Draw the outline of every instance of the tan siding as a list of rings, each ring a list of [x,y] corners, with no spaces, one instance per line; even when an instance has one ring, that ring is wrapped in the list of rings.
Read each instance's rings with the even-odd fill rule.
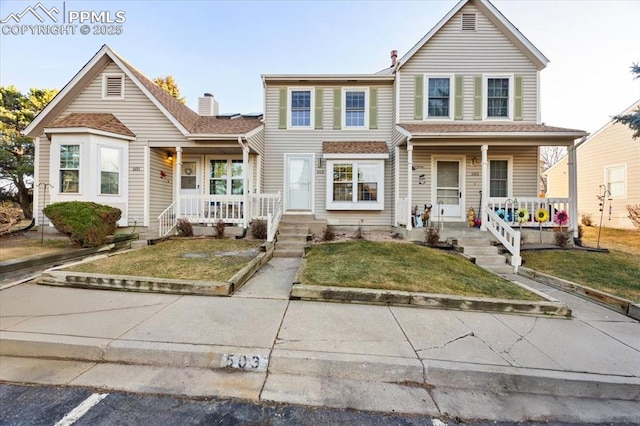
[[[271,86],[266,88],[266,108],[265,137],[268,143],[265,147],[264,170],[264,192],[271,193],[284,190],[284,153],[312,153],[318,156],[322,154],[322,141],[386,141],[391,150],[392,116],[392,85],[378,86],[378,130],[333,130],[333,87],[325,87],[323,91],[323,130],[278,130],[278,99],[280,86]],[[327,212],[325,208],[326,202],[326,162],[320,170],[315,164],[315,189],[314,208],[316,217],[338,224],[357,224],[363,218],[365,225],[391,225],[393,218],[393,174],[392,159],[385,160],[385,188],[384,211]]]
[[[158,216],[172,203],[173,193],[173,171],[172,166],[166,158],[166,151],[162,149],[150,149],[150,173],[149,177],[150,181],[150,195],[149,216],[150,226],[157,226],[158,222]],[[161,178],[161,171],[165,173],[167,177]]]
[[[258,173],[260,173],[260,177],[259,181],[263,184],[264,174],[264,164],[262,164],[262,167],[258,167],[260,161],[263,161],[264,157],[265,143],[265,134],[264,130],[263,130],[248,139],[248,143],[251,148],[256,151],[260,155],[252,155],[253,179],[252,185],[254,192],[258,193],[263,192],[262,188],[258,188]]]
[[[467,4],[446,24],[400,69],[400,122],[410,122],[414,120],[414,74],[464,74],[464,120],[473,120],[473,76],[490,73],[505,74],[513,74],[523,75],[523,120],[533,122],[537,121],[537,71],[535,65],[496,27],[473,4]],[[478,13],[477,31],[463,33],[460,29],[461,13]]]
[[[57,187],[56,182],[49,182],[50,173],[50,148],[51,142],[44,133],[39,139],[39,160],[38,181],[34,183],[34,197],[37,198],[38,212],[34,212],[34,218],[36,218],[38,226],[42,223],[42,210],[45,206],[50,204],[50,196],[51,188],[47,188],[46,197],[43,205],[43,187],[37,186],[41,183],[48,183]],[[47,219],[45,223],[49,223]]]
[[[568,163],[566,156],[550,169],[545,172],[547,179],[547,196],[551,198],[565,198],[569,196],[569,186]]]

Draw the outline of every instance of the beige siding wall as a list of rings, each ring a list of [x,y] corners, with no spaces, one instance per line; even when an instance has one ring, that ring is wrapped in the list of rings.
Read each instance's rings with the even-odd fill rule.
[[[480,147],[434,147],[414,146],[413,155],[413,165],[415,169],[412,174],[412,206],[417,205],[421,208],[424,204],[436,204],[432,193],[433,161],[436,156],[445,157],[464,157],[464,169],[465,173],[464,186],[465,212],[472,207],[477,211],[480,203],[481,177],[481,154]],[[489,160],[496,157],[511,157],[512,171],[512,197],[537,197],[537,148],[522,146],[489,146],[488,153]],[[407,155],[406,148],[402,146],[400,167],[401,173],[400,194],[403,198],[407,192]],[[474,156],[477,160],[476,165],[471,164]]]
[[[315,190],[313,206],[316,217],[320,219],[327,219],[330,223],[348,225],[358,224],[361,218],[365,225],[387,226],[392,225],[393,215],[393,159],[385,160],[385,170],[384,211],[326,211],[326,164],[324,160],[321,169],[317,168],[317,159],[322,153],[322,141],[386,141],[391,151],[392,127],[392,100],[393,90],[391,85],[378,86],[378,130],[333,130],[333,122],[334,88],[341,86],[337,84],[323,87],[323,129],[313,130],[282,130],[278,128],[279,89],[284,86],[267,86],[266,91],[265,137],[268,142],[265,147],[264,170],[264,192],[271,193],[284,190],[284,182],[285,154],[316,154],[316,159],[314,180]]]
[[[627,217],[626,205],[640,204],[640,141],[632,139],[632,131],[626,126],[619,124],[614,124],[605,129],[589,141],[580,146],[577,150],[578,178],[578,212],[591,214],[594,219],[599,218],[599,209],[596,197],[599,192],[599,185],[605,184],[605,167],[620,165],[626,165],[626,197],[614,198],[611,202],[611,217],[609,221],[609,202],[607,202],[604,214],[603,226],[621,228],[634,228],[631,222]]]
[[[515,74],[523,76],[523,122],[537,122],[537,71],[535,65],[496,27],[473,4],[467,4],[446,24],[400,69],[398,85],[400,89],[400,122],[414,122],[414,75],[419,74],[456,74],[464,76],[464,88],[463,97],[464,120],[473,120],[473,76],[485,74]],[[461,32],[461,17],[462,13],[477,13],[477,31]]]
[[[50,150],[51,142],[44,133],[42,134],[39,139],[38,166],[38,174],[37,179],[34,183],[34,201],[37,205],[37,212],[35,208],[33,213],[39,227],[43,218],[42,210],[45,206],[50,204],[50,193],[52,189],[48,187],[46,191],[46,198],[44,198],[44,189],[42,186],[38,186],[40,183],[53,185],[56,187],[59,185],[55,182],[50,182]],[[45,217],[45,223],[49,222]]]
[[[547,196],[551,198],[563,198],[569,196],[569,185],[568,160],[566,156],[550,169],[545,172],[547,180]]]
[[[260,193],[265,191],[262,191],[264,179],[264,161],[263,163],[265,147],[265,132],[263,130],[248,139],[249,146],[259,154],[255,155],[252,155],[252,161],[253,175],[252,186],[253,192]]]
[[[149,206],[149,217],[150,227],[158,226],[158,216],[172,203],[174,183],[173,168],[171,163],[167,158],[165,149],[150,149],[149,186],[150,195]],[[165,173],[166,177],[161,177],[161,171]]]

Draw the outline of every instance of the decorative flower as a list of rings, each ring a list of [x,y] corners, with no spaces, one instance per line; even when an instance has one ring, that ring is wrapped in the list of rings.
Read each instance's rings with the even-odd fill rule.
[[[554,216],[554,222],[562,226],[563,225],[567,224],[569,219],[567,212],[564,210],[559,210]]]
[[[167,176],[165,172],[164,171],[160,171],[160,176],[161,178],[165,178]]]
[[[516,219],[518,223],[524,223],[528,221],[529,219],[529,213],[527,209],[525,208],[521,208],[516,211]]]
[[[496,214],[500,219],[505,220],[506,220],[507,216],[507,214],[505,210],[503,209],[498,209],[500,210],[496,211]]]
[[[536,220],[541,223],[545,222],[549,220],[549,213],[547,209],[543,208],[540,208],[536,211],[535,216]]]

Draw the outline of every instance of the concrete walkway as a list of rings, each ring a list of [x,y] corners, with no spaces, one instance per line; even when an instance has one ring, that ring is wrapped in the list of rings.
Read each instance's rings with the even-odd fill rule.
[[[390,412],[419,413],[443,418],[452,417],[506,421],[549,419],[576,422],[637,422],[640,417],[640,323],[577,297],[518,276],[509,276],[571,305],[575,318],[565,319],[385,306],[288,301],[288,295],[298,264],[298,259],[274,258],[233,297],[203,297],[88,290],[22,284],[0,291],[0,380],[80,386],[141,392],[223,397]]]

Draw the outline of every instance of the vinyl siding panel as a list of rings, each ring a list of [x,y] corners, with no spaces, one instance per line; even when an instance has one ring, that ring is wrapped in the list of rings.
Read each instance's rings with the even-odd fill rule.
[[[550,169],[545,172],[547,180],[547,196],[551,198],[565,198],[569,196],[569,189],[568,158],[565,156],[555,165]]]
[[[252,155],[252,167],[253,171],[252,176],[252,192],[258,193],[263,192],[261,187],[258,187],[258,181],[262,187],[263,186],[264,178],[264,164],[259,168],[259,162],[263,161],[265,148],[265,132],[263,130],[248,139],[249,146],[259,154],[257,155]],[[258,174],[260,175],[258,180]]]
[[[406,62],[400,70],[398,83],[400,88],[400,122],[414,122],[414,76],[420,74],[454,74],[464,76],[463,107],[463,120],[473,120],[473,76],[485,74],[515,74],[523,76],[523,122],[537,122],[537,70],[534,64],[492,23],[473,4],[467,4],[447,23],[413,56]],[[462,13],[477,13],[477,31],[461,31],[461,17]]]
[[[285,154],[315,154],[314,194],[313,207],[315,216],[320,219],[327,219],[329,223],[341,225],[356,225],[363,219],[363,225],[388,226],[392,225],[393,215],[393,163],[391,151],[393,90],[391,84],[378,87],[378,130],[333,130],[334,121],[333,117],[334,89],[343,86],[337,85],[323,86],[323,124],[322,129],[314,130],[278,129],[279,92],[284,86],[268,86],[265,91],[266,107],[265,137],[268,142],[265,147],[264,166],[264,193],[274,193],[285,189],[284,177],[285,161]],[[322,141],[385,141],[390,148],[390,159],[385,161],[384,211],[326,211],[326,161],[323,160],[322,168],[317,168],[317,158],[322,155]]]
[[[39,139],[38,166],[39,164],[38,171],[37,181],[34,182],[34,200],[37,204],[38,211],[34,211],[34,216],[37,220],[37,225],[41,225],[43,217],[42,210],[45,206],[50,205],[50,196],[51,188],[47,188],[46,194],[46,198],[44,198],[43,188],[38,186],[41,183],[48,183],[57,187],[57,184],[53,182],[49,182],[50,170],[50,150],[51,142],[44,133],[42,134]],[[48,223],[48,219],[45,218],[45,223]]]
[[[173,195],[173,185],[174,179],[173,172],[173,168],[171,164],[166,158],[166,151],[162,149],[150,149],[149,186],[150,195],[149,206],[149,217],[150,227],[158,226],[158,216],[172,203]],[[165,173],[167,177],[161,178],[161,171]]]

